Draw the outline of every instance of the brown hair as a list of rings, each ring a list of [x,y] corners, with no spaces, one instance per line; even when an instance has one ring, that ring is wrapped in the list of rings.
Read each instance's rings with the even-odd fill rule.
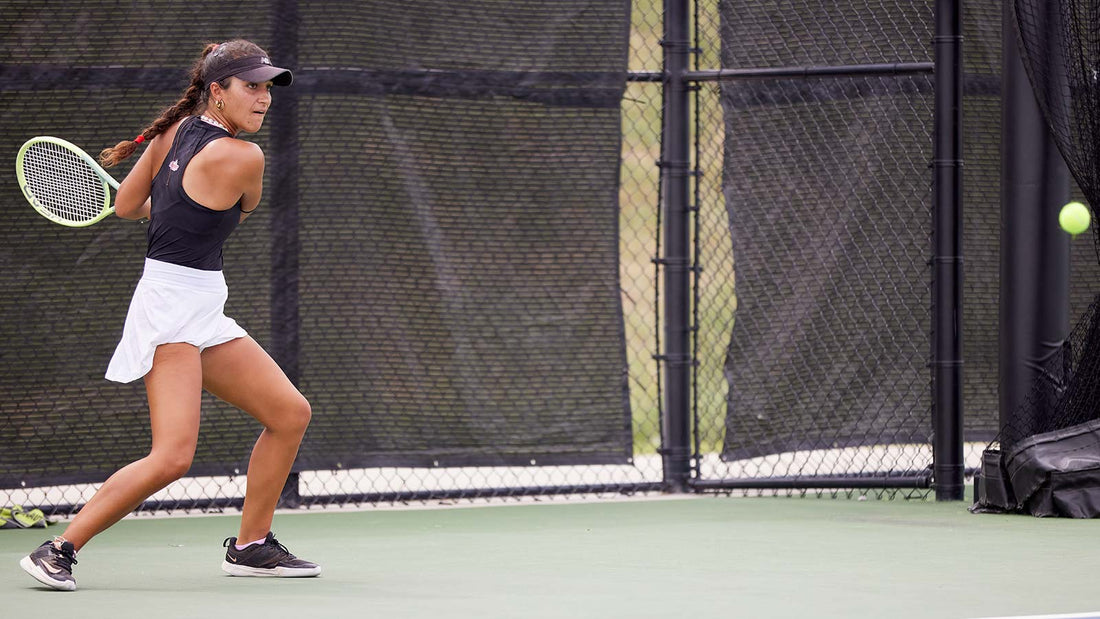
[[[173,105],[162,111],[158,118],[133,139],[120,142],[114,147],[102,150],[99,156],[100,162],[106,167],[114,166],[132,155],[141,142],[151,140],[162,133],[178,121],[203,109],[209,99],[209,85],[204,81],[212,64],[221,64],[224,60],[256,55],[267,55],[260,47],[246,40],[238,39],[219,44],[213,43],[205,45],[200,57],[191,68],[189,75],[190,83],[180,99]],[[217,82],[224,88],[229,87],[230,77]]]

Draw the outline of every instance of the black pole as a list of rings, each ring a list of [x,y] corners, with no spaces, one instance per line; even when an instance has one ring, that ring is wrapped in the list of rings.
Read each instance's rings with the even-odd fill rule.
[[[1005,0],[1003,12],[1002,133],[1000,276],[999,407],[1000,428],[1005,431],[1001,441],[1019,439],[1018,430],[1032,426],[1032,420],[1012,418],[1027,399],[1032,386],[1046,360],[1058,352],[1069,331],[1069,238],[1057,223],[1058,209],[1069,199],[1070,174],[1043,118],[1031,84],[1026,75],[1019,48],[1012,0]],[[1052,402],[1035,402],[1035,408],[1026,414],[1047,416]],[[1051,9],[1057,12],[1057,3],[1051,3]]]
[[[272,241],[271,290],[271,333],[270,354],[295,386],[300,382],[298,359],[299,353],[299,317],[298,286],[300,253],[298,182],[299,174],[298,95],[295,85],[274,90],[270,116],[270,141],[269,170],[270,187],[265,189],[271,214],[270,232]],[[298,67],[298,0],[280,0],[274,4],[273,42],[268,50],[276,64],[293,69]],[[292,471],[284,484],[279,503],[280,507],[296,507],[299,499],[299,474]]]
[[[661,201],[665,216],[665,255],[660,260],[664,267],[665,285],[665,352],[658,357],[663,361],[666,380],[664,415],[662,419],[664,486],[668,492],[687,492],[690,475],[691,438],[690,433],[690,404],[692,360],[690,345],[690,171],[690,103],[688,83],[685,78],[691,53],[689,3],[685,0],[665,0],[664,38],[663,133],[661,172],[663,178]]]
[[[962,29],[961,0],[935,0],[935,80],[933,241],[934,245],[932,302],[933,338],[932,364],[933,372],[933,457],[936,500],[963,500],[964,472],[962,433],[962,155]]]
[[[271,213],[272,262],[271,281],[271,336],[270,353],[292,382],[297,385],[299,381],[298,354],[299,340],[298,283],[299,258],[298,167],[298,100],[296,85],[275,90],[270,113],[270,139],[269,172],[270,187],[265,189]],[[280,0],[276,5],[274,39],[271,49],[274,61],[292,69],[296,68],[298,60],[297,31],[297,0]]]

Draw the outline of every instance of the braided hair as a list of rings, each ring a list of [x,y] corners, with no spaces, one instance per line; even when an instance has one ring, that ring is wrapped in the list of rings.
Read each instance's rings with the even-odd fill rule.
[[[246,40],[238,39],[219,44],[213,43],[205,45],[200,57],[194,64],[189,73],[189,85],[179,100],[173,105],[167,108],[134,139],[120,142],[112,148],[104,149],[99,155],[100,162],[106,167],[114,166],[131,156],[142,142],[150,140],[161,134],[182,118],[201,112],[209,101],[210,91],[204,80],[210,66],[225,59],[232,59],[249,56],[267,54],[260,47]],[[224,88],[229,87],[230,77],[217,82]]]

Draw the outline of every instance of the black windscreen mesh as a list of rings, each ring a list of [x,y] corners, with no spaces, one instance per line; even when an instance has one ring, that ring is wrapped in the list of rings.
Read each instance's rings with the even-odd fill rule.
[[[592,195],[602,195],[605,207],[614,204],[615,172],[601,163],[617,158],[618,126],[607,122],[615,111],[561,108],[551,115],[540,106],[516,101],[437,100],[393,95],[367,106],[346,97],[316,97],[300,109],[360,117],[356,138],[365,148],[334,156],[360,172],[352,177],[325,160],[331,144],[344,138],[321,125],[303,152],[302,192],[321,199],[303,201],[301,246],[339,246],[339,251],[304,254],[301,263],[302,385],[315,394],[315,408],[341,414],[315,420],[311,430],[346,441],[346,452],[417,462],[427,456],[441,464],[491,459],[509,444],[514,457],[531,460],[606,458],[609,444],[623,447],[629,419],[623,406],[622,336],[614,271],[617,252],[615,208],[592,209]],[[324,199],[332,191],[370,197],[370,206]],[[340,432],[348,418],[363,424],[362,432]],[[578,133],[604,147],[576,140]],[[600,418],[600,409],[617,413]]]
[[[568,0],[561,2],[437,2],[124,4],[111,2],[7,3],[0,35],[0,150],[12,158],[22,141],[36,134],[58,135],[94,152],[138,131],[183,90],[185,70],[205,42],[247,37],[296,70],[294,87],[277,90],[268,125],[254,137],[269,156],[263,205],[226,245],[227,311],[286,367],[311,402],[315,415],[296,464],[297,469],[374,465],[628,462],[632,451],[618,267],[619,104],[625,81],[629,3]],[[147,409],[141,384],[117,385],[101,378],[119,333],[144,250],[144,227],[112,218],[85,230],[62,229],[33,214],[9,175],[0,175],[2,362],[0,381],[0,485],[101,479],[149,448]],[[207,396],[193,474],[242,473],[259,426],[246,415]]]
[[[966,441],[987,441],[996,434],[999,423],[1001,264],[1002,146],[1002,5],[998,3],[966,3],[963,8],[963,70],[964,74],[963,133],[963,250],[964,254],[963,303],[963,419]]]
[[[735,264],[737,307],[726,366],[729,389],[723,457],[736,459],[797,450],[900,443],[927,444],[931,438],[929,351],[931,185],[933,82],[929,74],[730,81],[721,90],[726,126],[724,186]],[[722,2],[722,67],[755,68],[931,62],[932,2],[795,3],[797,9],[764,2]]]

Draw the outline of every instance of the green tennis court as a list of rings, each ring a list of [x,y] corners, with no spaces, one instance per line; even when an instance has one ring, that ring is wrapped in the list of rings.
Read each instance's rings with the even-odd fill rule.
[[[147,453],[151,439],[146,390],[105,380],[149,244],[147,225],[107,218],[92,228],[63,228],[41,218],[11,164],[34,136],[61,136],[91,153],[142,137],[156,113],[194,89],[184,70],[209,43],[247,36],[297,76],[266,115],[255,144],[266,153],[264,205],[226,247],[227,315],[239,320],[310,400],[311,420],[281,497],[273,533],[295,553],[324,566],[320,579],[239,579],[222,574],[223,539],[236,534],[258,427],[253,419],[209,394],[202,403],[202,433],[189,471],[81,551],[73,594],[46,590],[20,570],[18,559],[66,528],[0,531],[0,611],[8,616],[117,617],[594,617],[895,618],[1100,617],[1094,521],[969,514],[966,476],[1000,470],[993,453],[1055,421],[1062,429],[1095,420],[1100,391],[1067,387],[1100,383],[1100,341],[1065,333],[1070,317],[1100,335],[1100,238],[1066,239],[1038,186],[1100,206],[1097,55],[1081,65],[1079,88],[1054,96],[1069,76],[1049,75],[1053,88],[1032,88],[1012,49],[1022,43],[1036,79],[1065,59],[1100,50],[1100,28],[1073,28],[1067,53],[1047,38],[1053,7],[1096,9],[1083,0],[816,2],[801,0],[634,0],[128,3],[6,1],[0,39],[0,148],[10,168],[0,179],[0,507],[19,504],[62,518],[79,512],[109,475]],[[1048,415],[1063,393],[1088,420]],[[1039,123],[1063,127],[1058,149],[1037,141]],[[1052,165],[1077,150],[1074,185]],[[729,497],[748,488],[799,498]],[[1083,115],[1050,122],[1051,111]]]
[[[294,553],[322,563],[326,572],[316,579],[238,579],[221,574],[222,538],[236,533],[236,516],[156,518],[131,517],[97,538],[81,554],[75,571],[80,589],[70,594],[45,590],[18,568],[18,559],[42,541],[44,530],[4,531],[0,536],[0,594],[6,613],[23,616],[48,606],[52,615],[81,617],[154,616],[161,618],[207,616],[284,617],[368,616],[375,617],[979,617],[1100,611],[1095,575],[1096,552],[1091,521],[969,514],[961,503],[769,498],[695,498],[604,502],[567,501],[443,509],[378,509],[355,511],[277,514],[275,531]]]

